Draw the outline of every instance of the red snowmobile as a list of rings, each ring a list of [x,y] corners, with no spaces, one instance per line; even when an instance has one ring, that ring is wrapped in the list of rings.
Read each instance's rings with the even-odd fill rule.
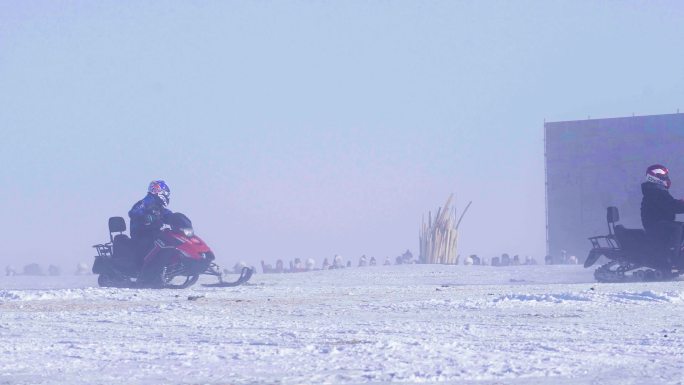
[[[252,277],[253,269],[244,266],[237,281],[225,282],[219,268],[214,262],[215,257],[211,250],[194,232],[191,221],[182,213],[173,213],[169,219],[169,226],[160,230],[154,241],[154,246],[142,257],[131,239],[125,234],[127,222],[121,217],[113,217],[109,219],[110,242],[93,246],[98,252],[92,269],[93,273],[98,274],[98,284],[102,287],[135,288],[163,288],[182,289],[194,285],[202,274],[218,277],[218,283],[202,285],[210,287],[230,287],[244,284]]]

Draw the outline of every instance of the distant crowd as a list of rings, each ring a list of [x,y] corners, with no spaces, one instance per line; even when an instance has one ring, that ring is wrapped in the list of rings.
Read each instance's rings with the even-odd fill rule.
[[[332,259],[324,258],[322,265],[317,267],[314,259],[310,258],[305,260],[299,258],[289,261],[287,267],[282,259],[278,259],[274,265],[261,261],[262,271],[265,273],[288,273],[336,269],[349,268],[353,266],[351,259],[346,261],[339,255],[335,255]],[[408,250],[394,259],[394,262],[387,256],[381,264],[385,266],[396,264],[397,265],[419,263],[413,258],[413,254]],[[368,258],[365,254],[358,259],[357,267],[376,266],[379,264],[377,259],[373,257]],[[236,265],[236,269],[240,266]]]
[[[31,263],[26,265],[20,270],[10,265],[5,266],[5,275],[8,276],[22,275],[33,276],[58,276],[62,275],[61,267],[51,264],[45,269],[40,265],[36,263]],[[90,267],[84,263],[79,263],[73,273],[75,275],[82,275],[91,274]]]
[[[348,268],[355,266],[359,267],[374,266],[380,265],[375,257],[368,258],[365,254],[361,256],[356,264],[353,264],[352,260],[345,261],[340,255],[335,255],[332,259],[324,258],[323,263],[318,267],[315,260],[311,258],[305,260],[298,258],[291,260],[286,264],[282,259],[278,259],[273,265],[262,260],[261,265],[263,273],[291,273],[324,270]],[[503,266],[530,265],[537,265],[538,263],[535,257],[514,255],[511,257],[508,253],[504,253],[499,257],[492,257],[490,262],[485,258],[480,258],[476,253],[464,258],[462,262],[463,265],[480,265]],[[406,250],[404,253],[394,258],[386,257],[381,265],[387,266],[391,265],[418,264],[423,263],[414,257],[410,250]],[[564,252],[558,259],[548,255],[544,259],[544,264],[548,265],[559,264],[578,264],[578,259],[574,256],[567,256]],[[237,272],[246,264],[242,263],[235,266],[234,271]],[[460,263],[460,256],[458,256],[456,265]]]
[[[419,259],[415,258],[410,250],[408,250],[394,258],[385,257],[381,263],[374,257],[361,256],[355,265],[351,260],[345,260],[339,255],[330,258],[325,258],[320,266],[317,266],[315,260],[311,258],[307,259],[295,258],[286,264],[282,259],[278,259],[274,265],[261,260],[262,273],[290,273],[349,268],[354,266],[359,267],[375,266],[379,265],[388,266],[393,265],[416,264],[422,263]],[[469,265],[513,266],[522,265],[538,265],[537,260],[533,257],[515,255],[511,256],[504,252],[500,257],[492,257],[490,261],[475,254],[470,255],[461,261],[459,255],[456,264]],[[21,271],[9,265],[5,267],[5,275],[10,276],[18,275],[51,276],[58,276],[63,273],[58,266],[50,264],[46,269],[36,263],[32,263],[24,266]],[[558,258],[547,255],[544,260],[544,264],[548,265],[561,264],[579,264],[576,256],[562,252]],[[72,274],[81,275],[91,274],[90,266],[85,263],[79,263]],[[240,273],[243,267],[249,266],[243,262],[239,262],[231,269],[224,269],[223,273]]]

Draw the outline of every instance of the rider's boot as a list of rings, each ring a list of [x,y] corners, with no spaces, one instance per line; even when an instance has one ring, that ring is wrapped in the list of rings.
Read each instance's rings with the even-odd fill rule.
[[[667,260],[668,262],[667,267],[668,265],[669,269],[675,268],[680,269],[682,264],[681,257],[683,255],[680,251],[678,247],[672,247],[674,248],[670,248],[669,247]]]

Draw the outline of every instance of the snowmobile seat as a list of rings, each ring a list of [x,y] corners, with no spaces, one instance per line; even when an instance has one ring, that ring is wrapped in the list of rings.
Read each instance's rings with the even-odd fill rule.
[[[648,243],[649,240],[644,230],[642,229],[630,229],[626,228],[622,225],[615,225],[615,234],[618,241],[623,249],[632,249],[644,244]]]
[[[112,243],[113,247],[113,263],[120,268],[128,272],[135,271],[139,268],[139,262],[137,257],[136,259],[135,249],[132,241],[126,234],[117,234],[113,239]]]
[[[137,260],[135,257],[135,249],[132,241],[128,235],[124,234],[126,230],[126,223],[123,217],[110,217],[108,224],[112,246],[112,250],[113,262],[120,268],[127,270],[137,269]],[[119,233],[115,235],[114,233]]]
[[[123,258],[133,254],[133,246],[132,241],[127,235],[123,234],[117,234],[113,239],[113,254],[115,258]]]
[[[657,242],[647,235],[643,229],[632,229],[626,228],[622,225],[614,225],[615,236],[625,256],[636,261],[640,261],[642,263],[648,263],[652,256],[660,254],[659,250],[659,246]]]

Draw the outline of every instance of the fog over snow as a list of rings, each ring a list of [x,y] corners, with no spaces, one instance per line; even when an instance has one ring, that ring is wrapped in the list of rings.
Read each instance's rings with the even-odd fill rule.
[[[545,252],[543,136],[543,121],[675,112],[682,104],[682,3],[672,1],[607,3],[518,1],[458,2],[249,2],[84,2],[0,1],[0,200],[2,247],[0,263],[20,266],[27,262],[56,263],[70,270],[78,261],[92,262],[92,245],[106,240],[106,219],[113,215],[124,215],[153,179],[164,178],[172,188],[171,209],[189,214],[196,228],[226,265],[241,260],[256,264],[261,259],[323,258],[338,254],[355,259],[362,255],[392,258],[409,247],[417,255],[419,217],[440,205],[454,191],[459,209],[472,199],[474,203],[461,228],[460,254],[478,253],[488,258],[505,252],[542,257]]]

